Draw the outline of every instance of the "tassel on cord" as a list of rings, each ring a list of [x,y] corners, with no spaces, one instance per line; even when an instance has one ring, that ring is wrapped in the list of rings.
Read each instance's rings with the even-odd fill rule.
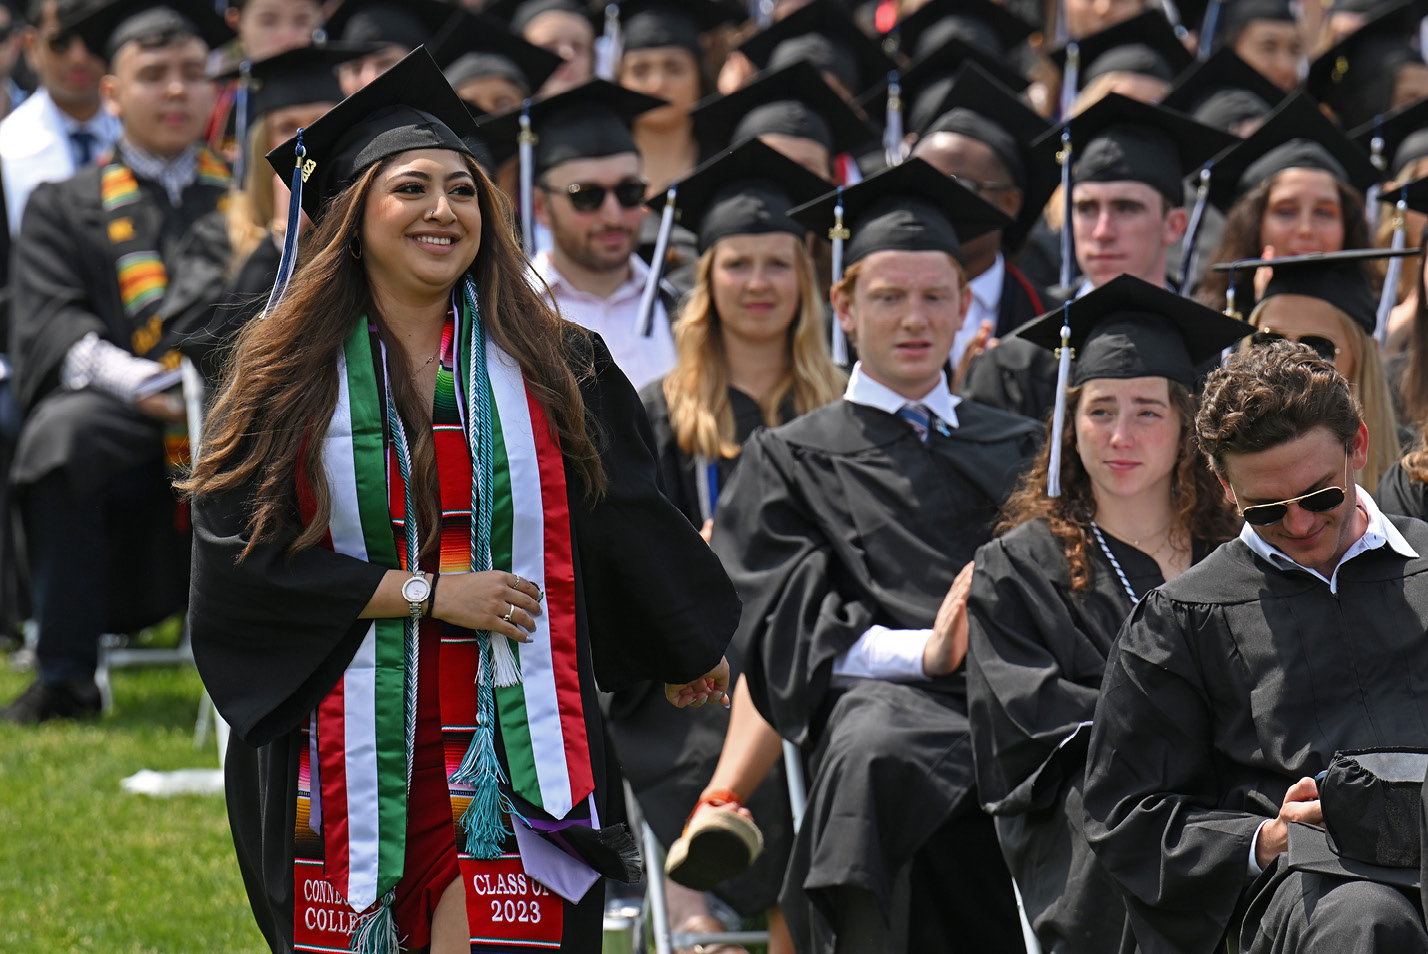
[[[1376,327],[1374,336],[1380,348],[1385,347],[1388,330],[1389,319],[1397,302],[1398,285],[1401,277],[1403,262],[1402,257],[1394,257],[1389,260],[1378,306]],[[1406,246],[1406,215],[1407,207],[1405,186],[1394,208],[1393,231],[1391,250],[1402,251]]]
[[[1062,435],[1064,431],[1067,408],[1067,394],[1070,366],[1073,356],[1073,351],[1070,345],[1069,310],[1070,304],[1069,299],[1063,306],[1063,324],[1061,330],[1061,344],[1056,353],[1058,364],[1056,395],[1050,440],[1048,471],[1048,496],[1054,498],[1061,496]]]
[[[1062,288],[1069,290],[1073,279],[1075,262],[1072,221],[1073,211],[1071,177],[1074,150],[1071,138],[1069,121],[1063,128],[1061,136],[1061,148],[1055,157],[1060,165],[1060,178],[1063,206],[1063,219],[1060,235],[1061,260],[1059,277]]]
[[[1060,110],[1060,118],[1064,121],[1070,119],[1071,109],[1078,91],[1080,64],[1079,45],[1074,40],[1066,44],[1066,60],[1063,72],[1061,93],[1059,106]]]
[[[464,836],[466,851],[479,859],[490,859],[501,855],[510,832],[505,823],[505,817],[513,808],[501,790],[507,779],[498,759],[495,743],[495,713],[494,690],[490,674],[492,667],[490,634],[479,634],[480,653],[480,671],[477,678],[477,725],[468,749],[456,771],[449,778],[449,782],[471,785],[474,793],[458,824]]]
[[[1180,275],[1181,290],[1186,293],[1190,290],[1197,266],[1198,250],[1198,235],[1202,225],[1211,181],[1211,167],[1214,162],[1210,162],[1200,169],[1195,203],[1183,241]]]
[[[357,922],[348,949],[359,954],[399,954],[400,942],[392,906],[395,900],[394,892],[388,892],[381,900],[375,910],[361,917]]]
[[[904,138],[901,91],[898,70],[891,70],[888,75],[888,83],[886,113],[886,123],[884,133],[884,145],[886,161],[889,167],[899,165],[904,160]]]
[[[1370,160],[1381,176],[1386,176],[1387,161],[1384,156],[1385,141],[1382,135],[1382,114],[1374,116],[1375,128],[1370,144]],[[1377,230],[1381,213],[1380,202],[1381,184],[1376,182],[1367,189],[1365,197],[1366,201],[1365,214],[1370,235]]]
[[[248,157],[247,135],[249,123],[249,98],[251,81],[251,61],[245,58],[240,62],[239,75],[234,101],[235,136],[237,147],[237,151],[233,169],[233,180],[238,188],[244,188]]]
[[[533,206],[534,174],[533,149],[538,140],[532,129],[530,114],[530,99],[525,99],[519,121],[518,145],[519,163],[520,212],[522,224],[522,236],[524,251],[528,259],[533,258],[536,253],[535,242],[535,226]]]
[[[675,219],[677,196],[677,186],[672,185],[667,191],[659,229],[647,279],[642,294],[637,315],[637,324],[638,334],[642,337],[651,337],[653,329],[653,315],[667,250]]]
[[[1221,14],[1222,0],[1210,0],[1206,7],[1200,28],[1196,55],[1196,59],[1202,62],[1208,59],[1213,49],[1213,39],[1218,27],[1218,22]]]
[[[300,227],[303,186],[316,164],[305,162],[307,154],[303,139],[304,130],[300,127],[296,134],[295,165],[290,186],[290,196],[286,232],[284,239],[283,250],[276,278],[268,300],[260,316],[266,316],[284,297],[295,266],[298,232]]]
[[[604,26],[602,35],[595,41],[595,77],[611,82],[615,82],[623,44],[618,2],[609,2],[604,9]]]
[[[843,278],[844,243],[850,238],[850,232],[844,224],[845,207],[843,201],[843,186],[836,188],[836,196],[834,210],[834,224],[828,233],[832,248],[831,267],[832,283],[836,286]],[[832,328],[832,361],[840,367],[848,365],[849,355],[846,337],[835,313]]]
[[[1237,276],[1233,262],[1228,271],[1226,291],[1226,303],[1223,311],[1225,315],[1239,320],[1243,318],[1237,307],[1236,296],[1236,282]]]

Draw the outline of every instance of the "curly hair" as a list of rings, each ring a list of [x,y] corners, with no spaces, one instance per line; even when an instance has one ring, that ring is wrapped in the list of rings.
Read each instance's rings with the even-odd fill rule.
[[[1068,566],[1072,591],[1082,592],[1090,585],[1091,569],[1088,553],[1090,525],[1097,512],[1090,478],[1078,452],[1074,425],[1065,427],[1062,436],[1061,477],[1062,495],[1052,499],[1046,493],[1051,444],[1049,422],[1048,436],[1032,468],[1023,477],[1005,505],[996,532],[998,536],[1034,519],[1045,519],[1054,537],[1061,544]],[[1171,479],[1171,493],[1176,509],[1169,540],[1178,548],[1188,550],[1196,540],[1217,544],[1233,538],[1239,527],[1216,479],[1197,454],[1194,442],[1195,399],[1183,385],[1169,382],[1170,401],[1181,421],[1181,444]],[[1078,387],[1068,390],[1067,421],[1073,423],[1083,389]]]
[[[1255,453],[1295,440],[1317,427],[1326,427],[1345,447],[1351,444],[1363,422],[1363,412],[1347,381],[1335,368],[1306,345],[1287,340],[1277,340],[1233,354],[1224,366],[1213,371],[1207,379],[1195,425],[1197,444],[1217,473],[1223,476],[1228,455]]]

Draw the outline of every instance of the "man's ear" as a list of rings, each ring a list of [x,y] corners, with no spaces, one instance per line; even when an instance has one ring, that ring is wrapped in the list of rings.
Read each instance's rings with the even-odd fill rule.
[[[834,288],[831,294],[830,302],[834,310],[835,317],[848,340],[855,340],[856,322],[851,310],[852,306],[851,296],[845,291]]]
[[[532,197],[532,207],[537,222],[547,228],[551,226],[546,194],[544,190],[538,187],[534,187]]]
[[[1186,232],[1188,225],[1188,215],[1183,207],[1175,206],[1167,214],[1165,224],[1164,243],[1167,247],[1182,239]]]
[[[102,103],[106,111],[117,118],[122,118],[115,96],[118,83],[118,78],[111,73],[106,72],[99,80],[99,91]]]

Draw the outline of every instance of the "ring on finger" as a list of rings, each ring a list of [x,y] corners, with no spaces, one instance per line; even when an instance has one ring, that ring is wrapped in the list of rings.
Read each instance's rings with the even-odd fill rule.
[[[515,608],[513,604],[508,602],[508,611],[505,615],[501,617],[502,621],[511,622]]]
[[[515,581],[512,585],[513,588],[519,588],[524,581],[522,577],[517,574],[515,578]]]

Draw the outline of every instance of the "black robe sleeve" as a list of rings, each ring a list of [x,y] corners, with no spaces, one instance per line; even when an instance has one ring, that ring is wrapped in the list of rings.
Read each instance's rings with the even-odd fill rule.
[[[1111,651],[1091,736],[1085,787],[1086,833],[1098,857],[1123,889],[1136,936],[1143,954],[1209,954],[1218,948],[1247,882],[1252,839],[1259,825],[1278,809],[1266,799],[1258,812],[1215,808],[1226,773],[1234,770],[1220,761],[1213,744],[1220,715],[1210,703],[1197,664],[1197,644],[1216,646],[1228,629],[1218,605],[1179,603],[1158,590],[1150,592],[1135,608]]]
[[[572,494],[572,520],[597,682],[604,691],[613,691],[647,680],[676,684],[690,682],[716,667],[740,619],[740,601],[721,565],[692,524],[659,490],[649,424],[637,393],[614,362],[599,335],[592,335],[594,377],[581,387],[588,411],[603,427],[601,457],[607,480],[606,494],[590,507],[578,500],[580,478],[567,468]]]
[[[1428,485],[1408,473],[1400,460],[1391,465],[1384,475],[1374,495],[1374,499],[1382,512],[1428,520]]]

